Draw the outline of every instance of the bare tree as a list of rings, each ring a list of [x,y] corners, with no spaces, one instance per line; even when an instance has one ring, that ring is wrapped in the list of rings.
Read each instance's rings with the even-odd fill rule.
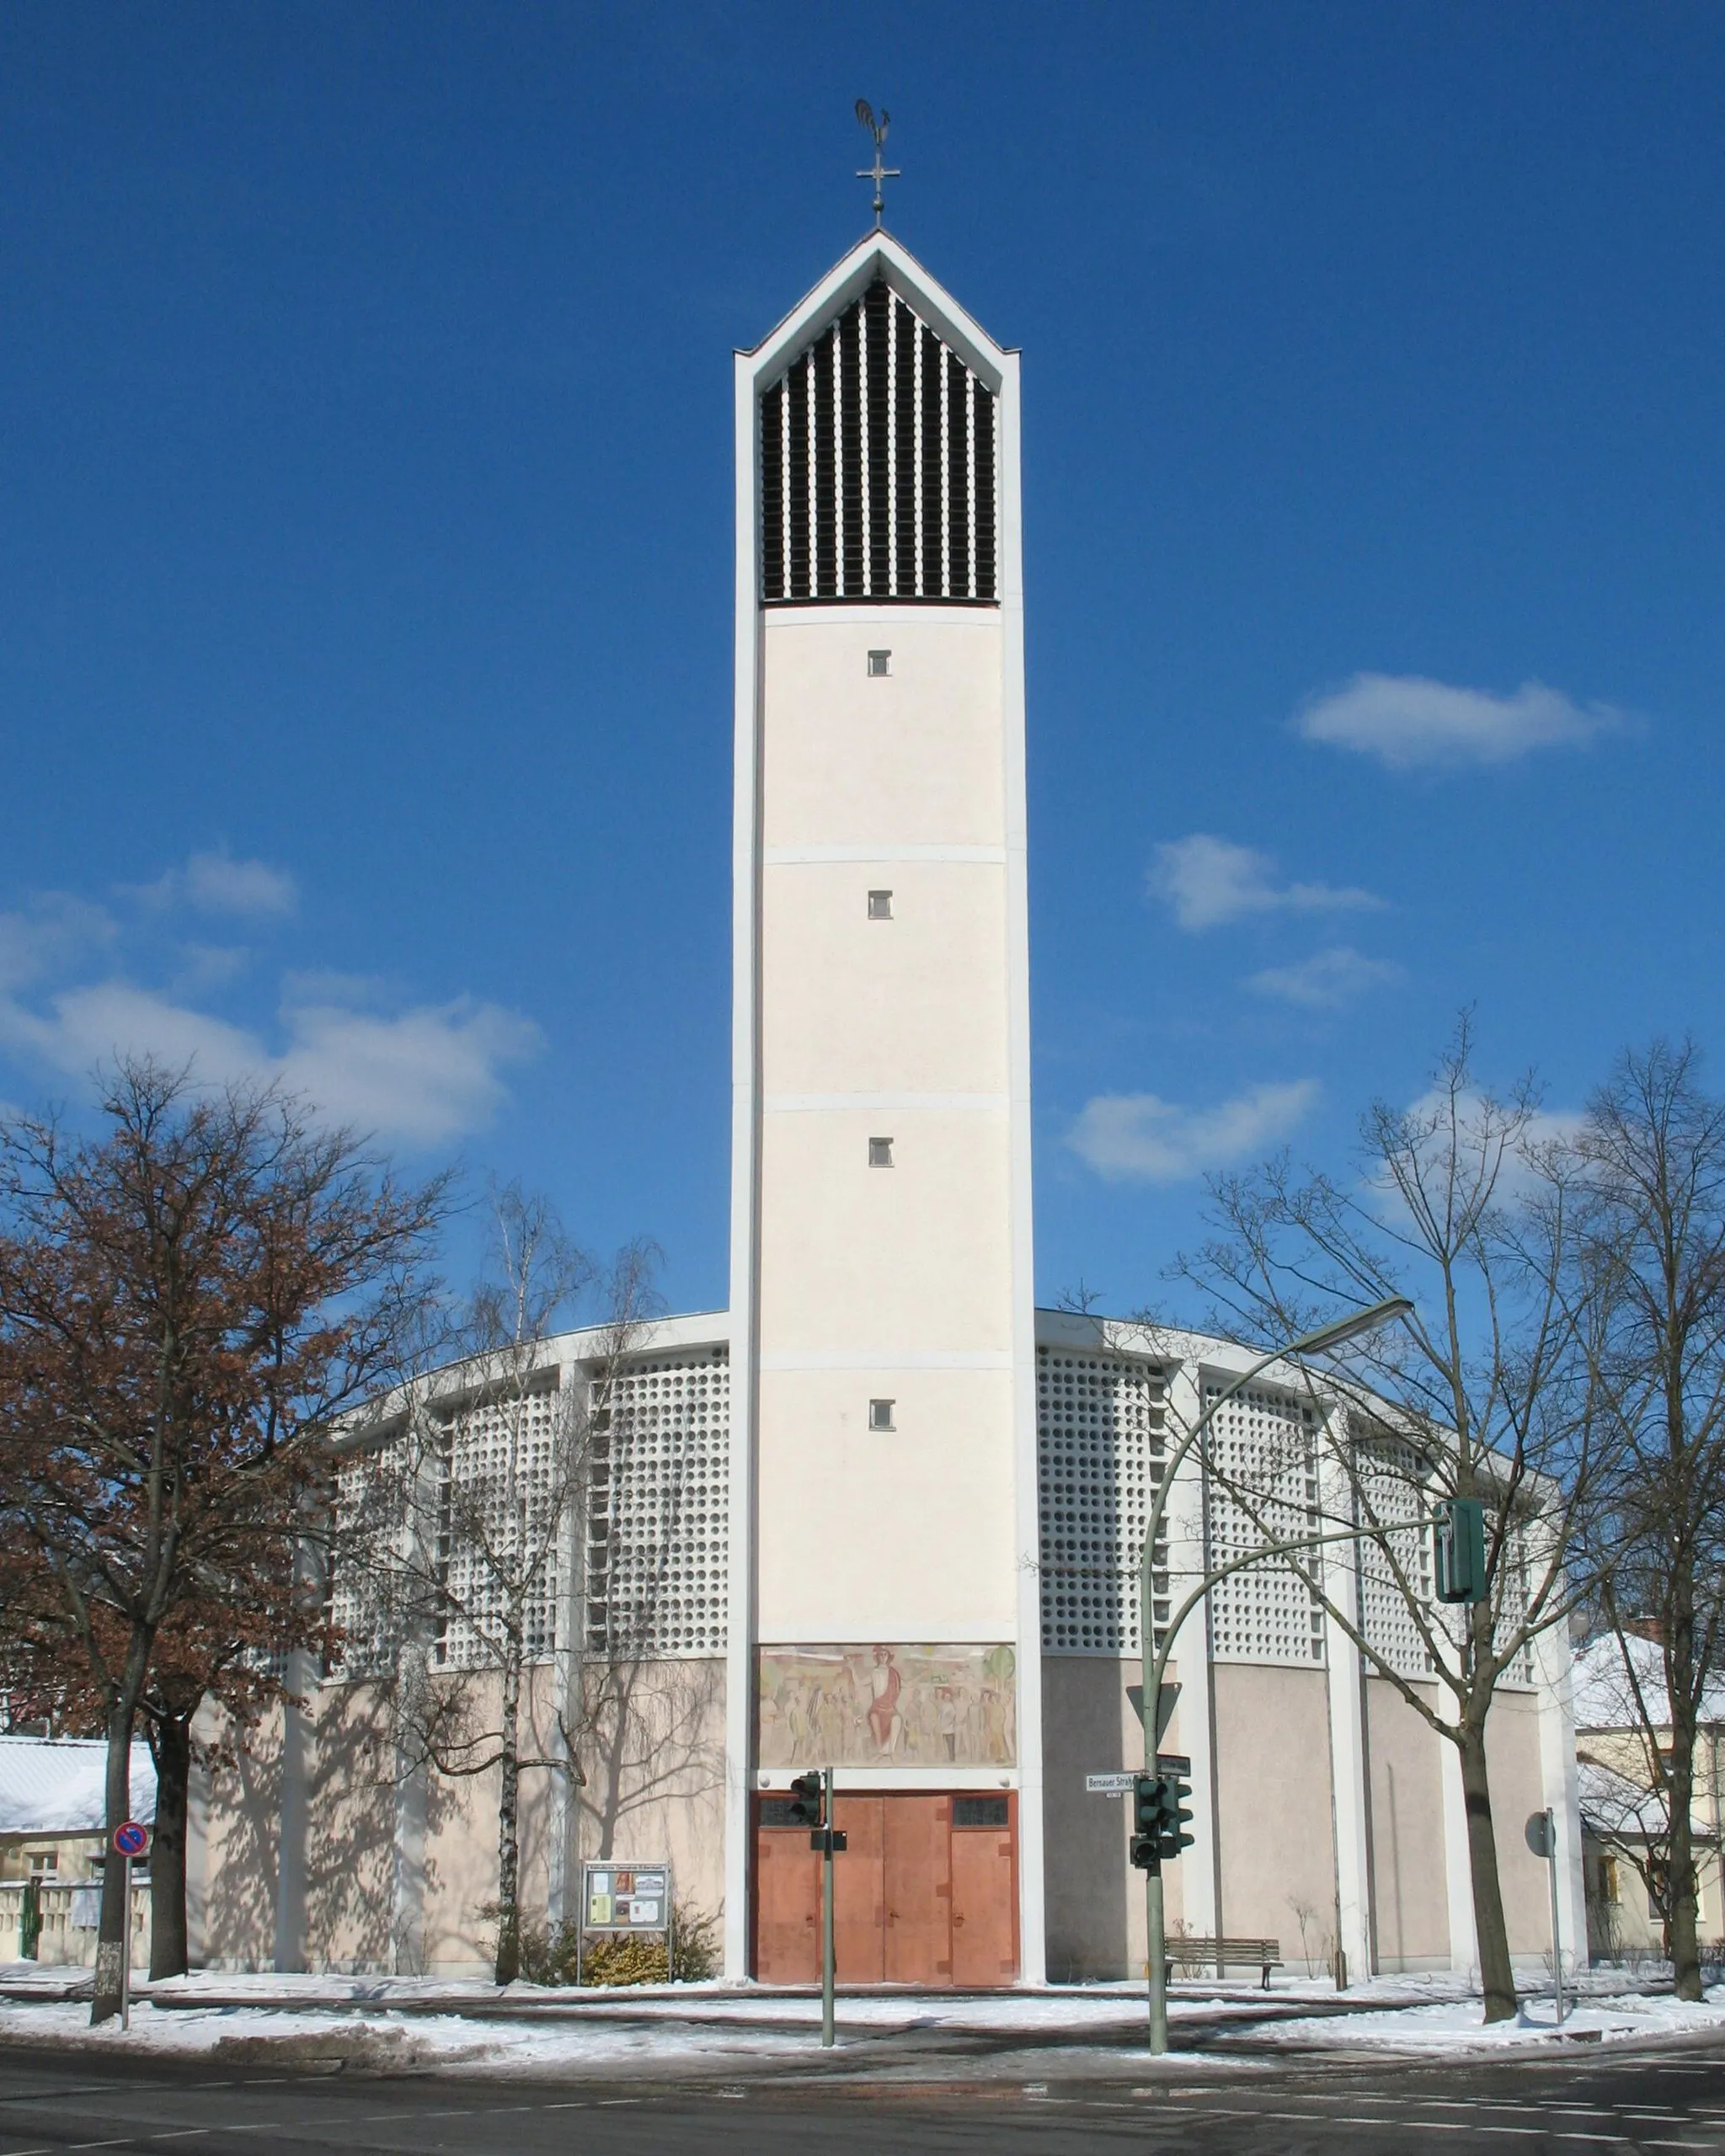
[[[1573,1596],[1567,1566],[1594,1472],[1589,1372],[1578,1347],[1574,1164],[1562,1145],[1543,1139],[1534,1093],[1525,1084],[1502,1099],[1478,1089],[1471,1075],[1470,1027],[1465,1017],[1423,1101],[1410,1110],[1375,1103],[1361,1119],[1359,1177],[1343,1183],[1320,1172],[1295,1173],[1286,1158],[1210,1186],[1215,1235],[1175,1269],[1214,1299],[1216,1329],[1268,1345],[1307,1334],[1347,1308],[1404,1294],[1417,1305],[1407,1324],[1368,1337],[1309,1385],[1313,1414],[1290,1427],[1284,1456],[1242,1462],[1211,1443],[1204,1464],[1264,1542],[1286,1545],[1283,1556],[1367,1662],[1459,1756],[1479,1964],[1487,2021],[1512,2017],[1518,2007],[1502,1897],[1486,1746],[1487,1717],[1499,1684],[1528,1672],[1536,1637],[1566,1616]],[[1425,1518],[1443,1497],[1477,1500],[1486,1513],[1485,1600],[1450,1610],[1433,1601]],[[1404,1651],[1394,1651],[1316,1546],[1342,1534],[1356,1539],[1360,1601],[1394,1609]]]
[[[1697,2000],[1703,1992],[1698,1938],[1699,1882],[1693,1828],[1699,1734],[1720,1683],[1725,1646],[1725,1105],[1702,1090],[1693,1044],[1661,1043],[1621,1058],[1609,1083],[1593,1097],[1576,1147],[1588,1172],[1587,1273],[1596,1411],[1610,1442],[1614,1469],[1589,1518],[1595,1613],[1612,1641],[1622,1727],[1632,1732],[1654,1822],[1636,1805],[1633,1825],[1619,1838],[1661,1911],[1679,1996]]]
[[[667,1658],[660,1645],[670,1605],[680,1599],[682,1560],[697,1508],[700,1468],[692,1446],[672,1447],[668,1432],[642,1415],[628,1381],[639,1326],[630,1313],[657,1310],[649,1274],[633,1285],[627,1267],[619,1270],[610,1299],[617,1316],[601,1330],[589,1365],[595,1407],[594,1565],[586,1583],[579,1704],[585,1827],[601,1856],[610,1856],[628,1817],[713,1774],[720,1764],[711,1749],[714,1673],[710,1662]],[[617,1517],[609,1510],[637,1479],[644,1449],[651,1456],[658,1496],[650,1527],[632,1506]]]
[[[250,1644],[299,1622],[291,1553],[325,1469],[324,1441],[334,1419],[393,1372],[405,1325],[422,1297],[446,1185],[399,1186],[344,1131],[320,1129],[303,1105],[272,1089],[195,1087],[189,1073],[126,1060],[104,1085],[99,1136],[68,1135],[51,1117],[19,1117],[0,1129],[0,1533],[26,1559],[39,1619],[69,1652],[76,1683],[93,1702],[107,1739],[106,1824],[109,1835],[127,1814],[131,1739],[170,1641],[182,1656],[224,1655],[238,1625]],[[104,1869],[93,2020],[117,2013],[128,1924],[117,1864]]]
[[[613,1373],[654,1310],[652,1247],[631,1245],[604,1273],[565,1235],[549,1203],[511,1185],[494,1193],[490,1276],[475,1294],[460,1358],[411,1386],[350,1478],[353,1501],[339,1543],[387,1609],[387,1673],[401,1772],[498,1776],[496,1981],[514,1982],[521,1968],[521,1777],[525,1771],[579,1774],[582,1721],[579,1676],[551,1700],[533,1695],[532,1671],[579,1653],[578,1640],[559,1640],[559,1613],[580,1608],[578,1572],[595,1432],[602,1430]],[[590,1365],[564,1366],[557,1341],[583,1297],[596,1290],[604,1309]]]

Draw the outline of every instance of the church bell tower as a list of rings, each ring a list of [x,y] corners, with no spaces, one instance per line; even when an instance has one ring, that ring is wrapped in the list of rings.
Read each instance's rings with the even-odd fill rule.
[[[1042,1831],[1017,365],[889,234],[877,229],[852,249],[758,349],[737,355],[734,1102],[732,1578],[728,1657],[726,1966],[732,1974],[788,1970],[777,1924],[808,1856],[769,1831],[771,1793],[802,1769],[832,1765],[855,1823],[840,1877],[857,1923],[879,1863],[880,1942],[841,1948],[841,1973],[916,1982],[924,1962],[954,1983],[1042,1976]]]

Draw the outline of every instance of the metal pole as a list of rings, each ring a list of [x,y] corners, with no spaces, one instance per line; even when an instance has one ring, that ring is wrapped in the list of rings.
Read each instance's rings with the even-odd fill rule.
[[[1546,1814],[1546,1836],[1551,1903],[1551,1915],[1557,2020],[1560,2027],[1565,2015],[1565,2009],[1559,1912],[1558,1864],[1554,1810],[1548,1808]]]
[[[836,1967],[834,1902],[834,1854],[833,1832],[834,1769],[830,1766],[824,1769],[825,1799],[823,1808],[825,1828],[823,1838],[823,1999],[821,2044],[825,2048],[835,2044],[835,1994]]]
[[[1154,1543],[1174,1469],[1171,1461],[1156,1493],[1144,1542],[1140,1572],[1140,1626],[1143,1769],[1146,1775],[1156,1773],[1161,1722],[1161,1684],[1167,1657],[1156,1653],[1154,1625]],[[1163,2056],[1167,2049],[1167,1969],[1163,1884],[1159,1863],[1146,1871],[1148,2047],[1151,2056]]]
[[[1158,1652],[1155,1643],[1153,1576],[1154,1547],[1178,1471],[1203,1437],[1217,1411],[1274,1363],[1332,1348],[1393,1317],[1410,1315],[1413,1305],[1397,1296],[1364,1309],[1266,1353],[1222,1387],[1207,1404],[1202,1402],[1202,1370],[1199,1371],[1200,1411],[1191,1427],[1172,1449],[1151,1492],[1141,1553],[1140,1609],[1145,1774],[1155,1774],[1162,1732],[1161,1699],[1162,1679],[1174,1638],[1187,1611],[1209,1589],[1206,1579],[1175,1614]],[[1167,2050],[1166,1936],[1160,1869],[1146,1874],[1146,1908],[1150,2052],[1156,2057]],[[1220,1934],[1220,1909],[1217,1909],[1217,1930]]]
[[[130,1993],[130,1971],[131,1954],[131,1860],[130,1854],[121,1855],[123,1942],[120,1961],[120,2015],[123,2031],[129,2031]]]

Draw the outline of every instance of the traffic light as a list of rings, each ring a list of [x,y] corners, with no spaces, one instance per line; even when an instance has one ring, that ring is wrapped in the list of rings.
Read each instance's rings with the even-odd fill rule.
[[[1138,1869],[1156,1870],[1164,1862],[1175,1860],[1194,1838],[1184,1830],[1194,1816],[1184,1802],[1192,1794],[1190,1783],[1173,1774],[1136,1776],[1133,1790],[1133,1833],[1130,1847],[1131,1863]]]
[[[818,1829],[823,1826],[822,1777],[818,1774],[811,1773],[796,1778],[791,1784],[788,1804],[789,1824]]]
[[[1434,1526],[1437,1598],[1447,1604],[1473,1604],[1487,1601],[1489,1593],[1486,1571],[1483,1507],[1479,1500],[1457,1497],[1442,1501],[1434,1508]]]
[[[1159,1868],[1162,1783],[1160,1778],[1146,1774],[1135,1776],[1133,1785],[1133,1831],[1130,1844],[1130,1860],[1134,1867],[1148,1870]]]
[[[1162,1824],[1159,1854],[1163,1862],[1177,1860],[1183,1848],[1193,1845],[1194,1837],[1184,1830],[1194,1817],[1183,1801],[1192,1796],[1191,1784],[1176,1776],[1163,1777]]]

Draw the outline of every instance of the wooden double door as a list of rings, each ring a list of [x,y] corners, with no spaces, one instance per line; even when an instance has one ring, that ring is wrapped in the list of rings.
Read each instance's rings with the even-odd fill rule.
[[[837,1796],[833,1824],[847,1836],[847,1849],[835,1858],[835,1941],[837,1977],[844,1984],[897,1983],[972,1988],[1010,1984],[1018,1974],[1014,1799],[1010,1796],[873,1793]],[[754,1972],[761,1981],[786,1983],[818,1983],[820,1968],[821,1858],[810,1846],[809,1830],[781,1824],[783,1800],[756,1799]]]

